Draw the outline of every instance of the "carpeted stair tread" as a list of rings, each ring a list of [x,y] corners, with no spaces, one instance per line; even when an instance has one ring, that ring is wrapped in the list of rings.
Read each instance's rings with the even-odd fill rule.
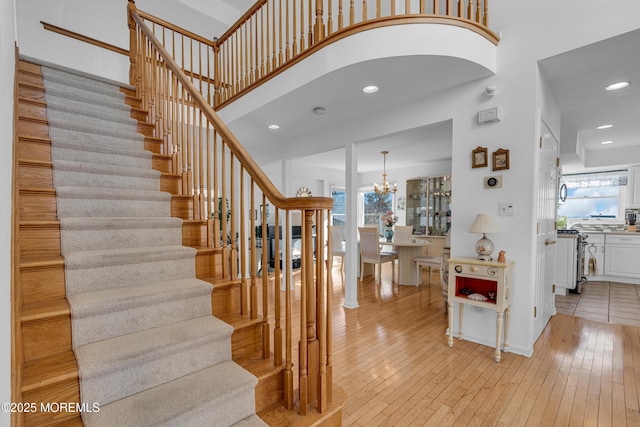
[[[170,324],[84,345],[74,349],[79,368],[81,383],[81,398],[83,402],[98,402],[105,404],[173,380],[180,377],[219,363],[231,359],[231,340],[233,327],[210,315]]]
[[[246,399],[255,399],[253,390],[258,380],[230,360],[202,370],[173,381],[101,407],[99,412],[82,414],[87,426],[104,427],[118,426],[123,427],[205,427],[234,425],[239,422],[246,427],[267,425],[251,412],[256,402],[247,402]],[[253,424],[245,424],[249,421]]]
[[[197,252],[194,248],[176,245],[174,246],[163,246],[136,248],[99,249],[91,251],[82,251],[65,254],[66,267],[71,270],[98,267],[132,264],[139,264],[145,262],[161,261],[172,259],[189,259],[194,257]]]
[[[170,217],[71,217],[60,219],[60,229],[65,238],[61,240],[62,254],[81,250],[108,249],[154,246],[182,245],[182,219]]]
[[[126,138],[119,136],[115,136],[103,133],[86,132],[76,129],[55,127],[51,126],[49,132],[52,143],[52,147],[56,147],[59,142],[68,142],[85,144],[87,150],[93,150],[96,145],[103,145],[107,147],[136,150],[144,150],[144,136],[140,134]]]
[[[67,148],[66,147],[52,147],[51,153],[53,162],[63,160],[96,164],[125,166],[137,168],[143,168],[150,169],[152,158],[145,156],[135,156],[133,152],[130,154],[118,154],[89,150],[85,148],[81,149]]]
[[[88,134],[93,134],[102,136],[105,135],[123,139],[131,139],[135,140],[139,138],[135,124],[128,126],[114,126],[114,122],[89,117],[81,116],[75,114],[52,110],[47,110],[47,119],[50,127],[62,128],[71,131],[80,132]]]
[[[123,105],[121,99],[114,99],[112,104],[107,105],[91,103],[85,100],[63,97],[69,95],[68,91],[67,93],[55,95],[51,94],[47,94],[47,109],[76,114],[82,116],[98,118],[114,122],[118,122],[130,126],[137,126],[136,120],[130,117],[130,107]]]
[[[154,190],[159,190],[159,182],[160,172],[150,169],[137,168],[133,167],[91,163],[63,160],[58,160],[54,163],[53,172],[54,185],[59,186],[73,186],[99,188],[101,187],[125,189]]]
[[[133,177],[139,177],[144,178],[157,179],[161,176],[161,172],[151,169],[147,169],[115,165],[108,165],[96,163],[90,163],[65,160],[59,160],[55,162],[54,170],[69,171],[83,173],[89,173],[107,175],[115,175]]]
[[[206,282],[193,278],[148,283],[127,288],[112,289],[101,291],[82,293],[69,296],[67,300],[73,301],[72,315],[81,318],[114,311],[119,311],[141,306],[154,304],[163,301],[204,295],[210,297],[212,285]]]
[[[151,152],[144,150],[142,144],[138,147],[127,147],[111,145],[102,143],[98,144],[89,144],[86,139],[73,140],[66,139],[51,142],[54,149],[65,149],[79,151],[86,151],[92,153],[97,153],[103,155],[110,155],[122,157],[132,157],[150,160],[154,157]]]
[[[154,328],[203,316],[211,315],[211,295],[212,287],[209,283],[193,278],[159,282],[151,282],[136,286],[75,294],[67,297],[71,308],[71,314],[74,319],[73,336],[72,344],[74,348],[101,340]]]
[[[42,67],[43,79],[47,82],[55,83],[67,88],[74,88],[83,89],[92,93],[110,95],[114,97],[118,97],[123,100],[125,96],[120,92],[118,87],[112,83],[107,82],[97,79],[93,76],[84,76],[78,73],[70,73],[50,67],[45,66]]]
[[[170,193],[158,191],[116,189],[100,188],[95,188],[89,189],[85,187],[71,186],[65,186],[61,187],[56,187],[56,192],[59,197],[64,197],[78,199],[84,199],[93,200],[97,199],[118,200],[135,200],[158,201],[170,201],[172,197]]]

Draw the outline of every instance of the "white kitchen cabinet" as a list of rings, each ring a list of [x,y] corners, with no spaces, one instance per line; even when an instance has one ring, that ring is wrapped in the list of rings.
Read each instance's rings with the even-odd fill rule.
[[[590,280],[593,280],[604,275],[605,261],[605,234],[589,234],[587,240],[587,245],[585,248],[584,268],[583,275]],[[595,274],[590,270],[590,262],[594,264]],[[589,261],[593,258],[596,261]]]
[[[628,169],[628,176],[626,198],[626,208],[640,208],[640,165],[636,166],[630,166]]]
[[[575,236],[561,236],[559,235],[557,239],[556,248],[556,257],[555,276],[556,294],[563,295],[567,295],[567,289],[574,289],[576,282],[576,253],[577,245]]]
[[[616,276],[640,279],[640,235],[617,235],[611,234],[606,236],[605,243],[605,275],[610,276]]]

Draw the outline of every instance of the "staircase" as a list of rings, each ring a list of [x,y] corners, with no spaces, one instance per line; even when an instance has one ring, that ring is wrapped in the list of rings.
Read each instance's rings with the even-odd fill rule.
[[[254,413],[282,400],[282,370],[258,360],[260,324],[237,314],[239,282],[220,279],[220,251],[198,248],[204,228],[198,221],[170,217],[184,211],[181,205],[190,201],[164,191],[175,191],[180,182],[167,170],[167,156],[160,155],[150,131],[130,117],[144,118],[145,112],[137,109],[130,90],[72,72],[21,61],[19,73],[19,149],[21,318],[23,369],[21,384],[22,401],[35,402],[83,402],[88,410],[81,414],[84,425],[213,425],[265,425]],[[42,413],[22,414],[23,425],[81,425],[78,412]],[[218,317],[234,324],[235,329]]]

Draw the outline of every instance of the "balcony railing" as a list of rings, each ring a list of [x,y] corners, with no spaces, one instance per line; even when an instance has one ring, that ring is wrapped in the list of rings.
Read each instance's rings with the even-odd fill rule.
[[[260,0],[216,41],[213,47],[216,53],[215,62],[217,89],[214,99],[216,107],[224,105],[281,72],[323,46],[354,33],[382,26],[421,23],[437,23],[460,26],[477,32],[497,45],[498,37],[488,27],[488,0],[323,0]]]

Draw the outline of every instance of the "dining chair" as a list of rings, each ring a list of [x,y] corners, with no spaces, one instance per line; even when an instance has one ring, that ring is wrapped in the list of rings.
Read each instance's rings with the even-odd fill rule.
[[[341,229],[336,226],[330,226],[331,240],[331,265],[333,268],[333,261],[334,257],[341,257],[341,262],[340,267],[342,283],[344,287],[344,266],[345,250],[343,246],[343,242]]]
[[[377,277],[374,270],[374,279],[376,284],[380,284],[381,274],[381,267],[383,263],[391,262],[392,268],[392,281],[395,274],[395,261],[397,258],[397,253],[389,252],[382,252],[380,249],[380,245],[379,236],[377,228],[365,227],[358,227],[360,235],[360,280],[362,281],[364,277],[364,264],[375,264],[378,270]]]
[[[442,258],[435,256],[421,256],[414,259],[416,266],[416,273],[420,279],[421,283],[422,273],[422,268],[424,267],[428,268],[428,283],[431,283],[431,272],[432,268],[441,269]]]
[[[413,230],[413,226],[395,226],[394,231],[394,240],[399,241],[410,241],[412,238]]]

